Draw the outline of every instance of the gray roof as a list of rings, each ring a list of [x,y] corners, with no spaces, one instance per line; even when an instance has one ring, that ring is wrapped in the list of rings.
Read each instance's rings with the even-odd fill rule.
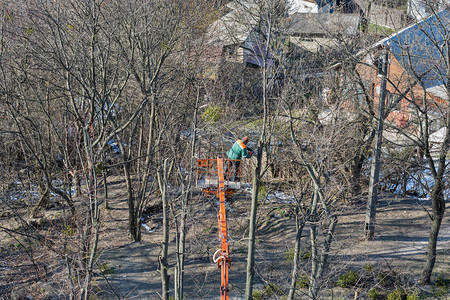
[[[238,4],[231,2],[228,6],[231,10],[231,11],[212,23],[208,28],[208,40],[210,44],[230,45],[243,43],[247,38],[257,22],[254,12],[257,8],[253,5],[245,2]]]
[[[343,33],[350,34],[355,34],[358,30],[359,22],[360,18],[359,14],[319,14],[297,13],[291,16],[288,20],[288,24],[286,26],[286,34],[294,36],[317,36],[334,35]]]

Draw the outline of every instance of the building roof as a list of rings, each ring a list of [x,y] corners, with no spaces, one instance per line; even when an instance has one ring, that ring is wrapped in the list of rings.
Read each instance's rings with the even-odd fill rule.
[[[207,36],[210,44],[230,45],[243,43],[247,38],[254,27],[258,23],[253,13],[256,8],[251,3],[243,2],[239,4],[232,2],[228,6],[231,10],[231,11],[212,23],[208,28]]]
[[[331,14],[297,13],[292,15],[289,19],[288,25],[286,27],[286,34],[294,36],[302,36],[309,35],[313,36],[334,35],[342,33],[353,34],[357,32],[360,18],[358,14]]]
[[[429,17],[394,34],[379,42],[385,45],[390,45],[391,51],[404,69],[412,75],[416,74],[421,80],[426,90],[434,87],[446,85],[446,65],[444,59],[447,49],[445,42],[450,32],[450,13],[447,8],[437,14]]]

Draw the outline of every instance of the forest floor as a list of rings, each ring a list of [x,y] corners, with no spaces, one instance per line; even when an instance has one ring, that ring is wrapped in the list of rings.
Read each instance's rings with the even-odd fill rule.
[[[431,299],[450,299],[450,294],[433,286],[419,287],[416,283],[424,264],[430,223],[426,210],[431,210],[429,201],[399,197],[385,192],[381,197],[377,211],[376,235],[374,241],[367,241],[362,238],[365,204],[342,207],[330,253],[329,267],[324,278],[321,299],[367,299],[367,288],[376,286],[382,294],[397,287],[419,291]],[[127,228],[128,212],[124,182],[119,177],[111,180],[109,188],[110,210],[101,209],[103,224],[100,235],[98,267],[102,272],[97,270],[93,288],[99,299],[158,299],[161,292],[161,276],[158,270],[158,256],[161,251],[162,232],[161,227],[162,213],[155,199],[151,207],[151,214],[142,232],[142,242],[131,243]],[[269,299],[282,299],[283,292],[268,293],[267,286],[285,288],[289,285],[295,231],[291,205],[285,200],[273,197],[262,202],[259,207],[256,249],[256,262],[255,291]],[[219,246],[217,223],[218,202],[215,198],[196,193],[190,205],[185,281],[185,299],[219,299],[220,272],[212,261],[212,255]],[[231,299],[243,299],[245,285],[248,221],[250,195],[247,190],[236,193],[228,203],[228,223],[230,250],[232,262],[229,279]],[[24,286],[32,285],[33,264],[11,235],[0,230],[0,299],[11,299],[11,291],[25,290]],[[438,255],[432,278],[450,279],[450,218],[445,216],[441,227],[438,244]],[[45,280],[49,286],[54,287],[64,279],[64,262],[58,264],[45,266]],[[339,275],[345,274],[353,269],[358,275],[358,282],[352,288],[336,288]],[[173,249],[175,232],[171,230],[169,273],[173,277],[175,258]],[[17,216],[3,213],[0,218],[2,226],[12,225]],[[47,220],[63,212],[59,206],[45,212]],[[307,270],[308,262],[307,250],[303,250],[302,269]],[[43,251],[35,254],[36,260],[42,259],[42,255],[48,255],[49,263],[52,256]],[[306,299],[307,289],[299,288],[299,299]],[[307,244],[308,229],[303,232],[303,245]],[[68,297],[54,292],[61,300]]]

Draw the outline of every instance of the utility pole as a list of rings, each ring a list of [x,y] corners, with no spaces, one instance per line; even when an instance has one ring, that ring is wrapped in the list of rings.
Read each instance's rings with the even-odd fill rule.
[[[378,77],[381,77],[381,81],[380,94],[378,106],[378,115],[376,121],[376,128],[372,159],[371,164],[371,172],[370,177],[368,201],[367,205],[365,226],[364,233],[368,240],[373,240],[374,238],[376,208],[377,204],[379,180],[380,163],[383,133],[383,127],[386,93],[386,85],[388,73],[389,57],[389,46],[384,46],[381,53],[378,64]]]

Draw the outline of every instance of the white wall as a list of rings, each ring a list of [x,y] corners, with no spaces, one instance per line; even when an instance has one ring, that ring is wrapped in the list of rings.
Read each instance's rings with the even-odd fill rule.
[[[450,0],[409,0],[408,5],[408,14],[412,17],[417,20],[420,20],[425,18],[429,16],[432,12],[432,7],[438,11],[444,8],[445,6],[450,4]]]
[[[318,12],[318,8],[317,4],[306,1],[300,0],[288,0],[289,3],[291,7],[289,11],[289,14],[300,13],[316,13]]]

